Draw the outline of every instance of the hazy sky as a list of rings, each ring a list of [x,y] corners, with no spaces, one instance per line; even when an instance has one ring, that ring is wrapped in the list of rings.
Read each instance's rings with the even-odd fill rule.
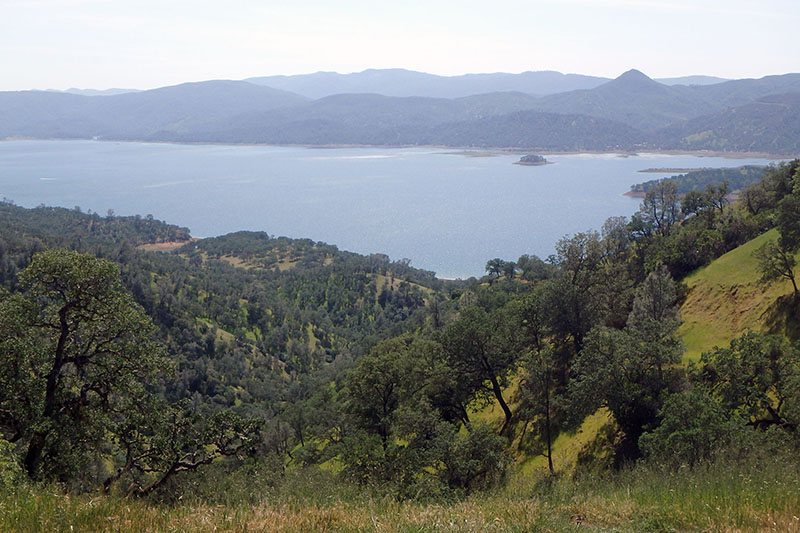
[[[446,75],[480,72],[551,70],[614,77],[633,67],[653,77],[705,74],[731,78],[752,77],[800,71],[800,2],[796,0],[494,0],[433,1],[287,0],[281,2],[246,0],[0,0],[0,90],[131,87],[146,88],[210,79],[233,79],[276,74],[294,74],[328,70],[345,73],[371,68],[398,67]]]

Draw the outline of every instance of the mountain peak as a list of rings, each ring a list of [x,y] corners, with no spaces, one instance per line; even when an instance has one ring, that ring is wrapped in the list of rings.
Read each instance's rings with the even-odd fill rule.
[[[655,81],[640,71],[636,69],[631,69],[619,76],[616,80],[619,81]]]
[[[628,92],[632,91],[638,93],[642,91],[650,92],[655,91],[663,92],[667,87],[652,79],[640,71],[635,69],[631,69],[605,85],[608,89],[612,89],[618,91]]]

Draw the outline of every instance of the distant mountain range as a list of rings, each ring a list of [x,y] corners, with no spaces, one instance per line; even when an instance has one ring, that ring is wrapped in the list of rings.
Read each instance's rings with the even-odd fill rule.
[[[579,89],[590,89],[607,82],[607,78],[562,73],[551,71],[525,72],[520,74],[497,73],[485,74],[467,74],[459,76],[440,76],[402,69],[370,69],[359,73],[343,74],[332,72],[320,72],[306,75],[258,77],[245,80],[251,82],[297,93],[314,99],[345,93],[372,93],[398,97],[421,96],[439,98],[455,98],[493,92],[520,92],[538,96]]]
[[[101,90],[93,89],[85,89],[71,88],[64,91],[71,94],[77,94],[89,96],[106,96],[122,94],[134,92],[141,92],[136,89],[114,88]]]
[[[49,91],[0,92],[0,138],[49,138],[332,145],[339,144],[394,145],[436,145],[527,150],[628,150],[662,149],[766,152],[792,156],[800,153],[800,73],[730,81],[700,76],[668,80],[671,84],[660,83],[633,69],[613,80],[554,72],[529,72],[521,74],[478,74],[448,77],[399,70],[370,70],[348,76],[334,73],[256,78],[246,81],[206,81],[144,91],[75,94]]]
[[[289,76],[273,76],[250,78],[245,81],[293,92],[315,99],[342,93],[373,93],[396,97],[419,96],[442,98],[454,98],[494,92],[519,92],[541,96],[582,89],[593,89],[611,80],[607,78],[563,73],[552,71],[529,71],[518,74],[501,73],[468,74],[456,76],[441,76],[402,69],[369,69],[362,72],[347,74],[328,72]],[[726,81],[725,79],[707,76],[690,76],[657,80],[668,85],[704,85]]]

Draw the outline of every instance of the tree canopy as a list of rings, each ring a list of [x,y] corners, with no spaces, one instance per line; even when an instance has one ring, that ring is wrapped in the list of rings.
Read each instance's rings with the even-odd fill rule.
[[[26,443],[25,468],[32,477],[61,477],[83,464],[129,412],[136,410],[136,396],[143,392],[144,383],[153,379],[158,371],[169,368],[163,348],[154,338],[155,329],[150,318],[122,287],[117,266],[108,261],[72,251],[48,250],[35,255],[30,264],[19,276],[22,292],[5,298],[0,303],[0,355],[3,359],[0,365],[0,402],[5,430],[12,441]]]

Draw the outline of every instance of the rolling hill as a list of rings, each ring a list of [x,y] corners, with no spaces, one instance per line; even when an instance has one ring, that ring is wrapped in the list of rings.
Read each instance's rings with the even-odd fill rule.
[[[262,112],[252,112],[207,123],[206,127],[170,137],[166,140],[194,141],[192,140],[289,144],[367,144],[386,145],[409,144],[429,144],[425,133],[441,124],[459,121],[468,121],[529,108],[533,97],[519,93],[494,93],[455,99],[410,97],[391,97],[375,94],[343,94],[326,97],[292,109],[278,109]]]
[[[749,152],[764,152],[786,154],[800,154],[800,92],[764,97],[756,101],[668,126],[655,134],[650,144],[655,147],[683,150],[723,150]]]
[[[679,86],[669,86],[659,83],[637,70],[630,70],[619,77],[591,90],[572,91],[543,98],[536,104],[536,109],[556,113],[581,114],[615,120],[643,130],[653,130],[666,126],[679,120],[698,116],[708,112],[710,102],[691,87]]]
[[[696,91],[720,108],[726,108],[741,105],[751,101],[760,99],[769,95],[800,92],[800,74],[796,73],[788,73],[790,74],[766,76],[758,79],[748,79],[732,80],[717,84],[695,88]]]
[[[654,131],[685,120],[696,119],[701,123],[709,116],[735,106],[739,106],[773,95],[787,93],[800,93],[800,74],[790,74],[754,79],[737,80],[701,86],[666,85],[650,78],[638,70],[632,69],[615,79],[592,89],[572,91],[544,97],[537,102],[535,109],[547,112],[581,114],[612,119],[643,130]]]
[[[420,137],[422,144],[477,147],[500,147],[530,150],[571,150],[606,151],[634,149],[642,136],[641,132],[625,124],[613,120],[582,115],[558,114],[530,110],[467,121],[438,125]]]
[[[184,84],[152,90],[105,96],[87,96],[41,91],[0,92],[0,137],[71,138],[101,138],[146,140],[157,139],[166,132],[190,131],[209,121],[246,112],[263,111],[276,108],[297,106],[308,101],[304,97],[283,91],[237,81],[209,81]]]

